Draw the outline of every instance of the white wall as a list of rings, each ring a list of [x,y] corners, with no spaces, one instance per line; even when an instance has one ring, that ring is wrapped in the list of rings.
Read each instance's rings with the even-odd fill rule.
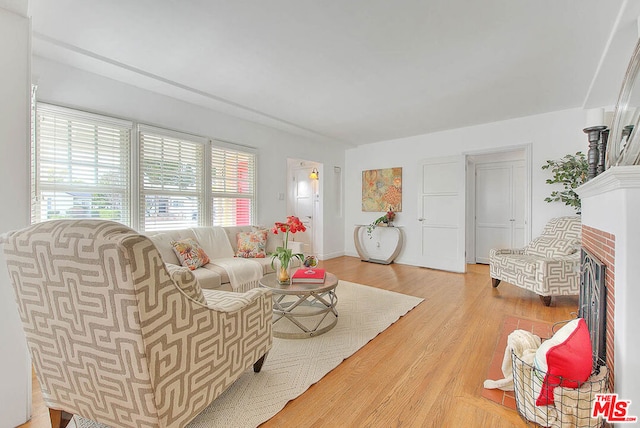
[[[531,164],[532,172],[532,237],[538,236],[547,220],[555,216],[576,214],[574,210],[561,203],[548,203],[543,200],[555,188],[545,183],[546,178],[550,178],[550,173],[540,169],[547,159],[555,159],[580,150],[586,154],[589,145],[586,136],[582,131],[586,120],[583,109],[572,109],[487,124],[371,144],[347,150],[345,157],[346,170],[345,183],[345,234],[346,254],[356,256],[352,235],[354,225],[369,223],[382,214],[361,212],[361,175],[363,170],[396,167],[403,167],[403,211],[397,215],[394,224],[405,227],[405,246],[396,261],[400,263],[420,265],[419,256],[421,251],[418,197],[420,178],[419,162],[427,158],[453,155],[532,144]]]
[[[640,165],[612,167],[578,189],[583,202],[582,224],[613,234],[615,238],[615,303],[614,326],[615,330],[614,345],[614,358],[615,392],[619,394],[621,400],[631,400],[632,404],[630,414],[638,417],[640,398],[640,365],[637,357],[640,352],[640,337],[638,333],[638,324],[640,320],[637,304],[640,299],[640,288],[638,288],[638,278],[640,274],[640,265],[637,261],[640,256],[640,225],[636,219],[640,210]]]
[[[640,210],[640,165],[614,167],[579,188],[579,192],[583,201],[583,224],[615,235],[615,282],[614,293],[615,305],[614,324],[615,328],[614,349],[614,360],[615,392],[619,394],[621,400],[632,400],[630,415],[636,416],[640,415],[640,382],[640,365],[637,357],[640,352],[640,338],[637,327],[640,321],[640,314],[637,308],[637,303],[640,299],[640,289],[637,284],[640,273],[640,265],[637,261],[640,256],[640,224],[637,220],[637,214]]]
[[[394,223],[404,227],[407,238],[404,249],[396,261],[401,263],[420,264],[416,257],[419,251],[417,212],[419,160],[427,158],[532,144],[532,236],[536,236],[550,217],[573,214],[573,210],[560,203],[548,204],[543,200],[554,188],[544,183],[550,173],[540,170],[546,159],[556,159],[579,150],[587,151],[587,139],[582,130],[585,121],[583,109],[573,109],[367,145],[347,150],[345,155],[339,145],[322,143],[233,117],[44,59],[36,56],[33,60],[33,75],[37,77],[39,100],[127,118],[191,133],[208,136],[255,147],[259,152],[258,163],[259,223],[267,225],[286,216],[286,201],[278,200],[278,193],[286,193],[286,158],[306,159],[323,164],[320,184],[323,191],[324,236],[322,258],[334,257],[345,253],[356,256],[352,235],[353,225],[369,223],[380,215],[361,212],[361,170],[391,167],[403,167],[403,211]],[[343,208],[339,206],[339,176],[344,186]],[[334,166],[340,167],[340,174],[334,173]]]
[[[286,214],[286,200],[278,200],[278,193],[286,193],[287,158],[305,159],[323,164],[326,169],[333,170],[333,166],[344,168],[344,150],[340,145],[323,142],[319,143],[295,135],[204,108],[70,67],[38,57],[33,57],[33,74],[38,86],[37,100],[139,121],[149,124],[253,147],[258,149],[258,223],[270,227],[274,221],[284,221]],[[323,208],[324,224],[329,226],[324,228],[323,249],[325,254],[342,254],[344,249],[342,219],[337,213],[336,202],[333,197],[325,197]],[[321,184],[325,195],[336,194],[335,182],[321,174]]]
[[[29,142],[29,103],[30,83],[29,79],[30,49],[29,20],[21,15],[3,8],[4,4],[0,2],[0,181],[0,199],[5,204],[0,213],[0,233],[27,226],[29,218],[29,162],[28,158]],[[1,417],[0,426],[11,427],[21,424],[30,417],[31,407],[31,387],[30,364],[25,340],[16,307],[15,299],[6,270],[4,256],[0,255],[0,411]],[[8,3],[12,10],[26,11],[26,0],[22,8],[15,0]]]

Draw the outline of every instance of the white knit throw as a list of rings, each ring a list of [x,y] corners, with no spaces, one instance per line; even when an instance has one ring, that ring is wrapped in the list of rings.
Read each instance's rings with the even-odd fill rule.
[[[253,260],[245,258],[222,258],[220,259],[213,260],[209,263],[222,267],[228,274],[231,286],[234,291],[240,292],[244,292],[259,286],[259,281],[263,275],[263,269],[261,264]]]

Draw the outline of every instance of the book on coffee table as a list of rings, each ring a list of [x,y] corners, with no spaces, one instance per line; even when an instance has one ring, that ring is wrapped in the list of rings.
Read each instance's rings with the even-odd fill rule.
[[[325,280],[325,269],[309,268],[300,268],[292,275],[292,283],[323,283]]]

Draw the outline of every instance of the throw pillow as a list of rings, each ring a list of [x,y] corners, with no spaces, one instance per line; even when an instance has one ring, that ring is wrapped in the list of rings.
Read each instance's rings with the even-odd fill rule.
[[[182,266],[187,267],[191,270],[193,270],[210,262],[209,257],[195,240],[190,238],[186,238],[176,241],[171,241],[172,247]]]
[[[237,248],[236,257],[247,258],[265,258],[266,254],[265,250],[268,232],[266,229],[260,229],[249,232],[239,232],[237,235]]]
[[[182,266],[166,263],[165,265],[171,278],[174,282],[187,296],[196,301],[203,304],[206,304],[206,300],[203,293],[200,285],[197,279],[191,271],[191,270]]]
[[[590,377],[592,366],[592,350],[589,332],[585,321],[580,317],[568,323],[556,332],[553,337],[543,342],[536,352],[534,362],[536,369],[543,373],[544,377],[540,391],[536,398],[536,406],[542,406],[554,404],[554,388],[558,386],[573,388],[577,388]]]
[[[576,252],[576,242],[573,240],[558,239],[550,236],[541,236],[532,240],[524,249],[524,254],[540,257],[551,258],[559,256],[564,256],[572,254]]]

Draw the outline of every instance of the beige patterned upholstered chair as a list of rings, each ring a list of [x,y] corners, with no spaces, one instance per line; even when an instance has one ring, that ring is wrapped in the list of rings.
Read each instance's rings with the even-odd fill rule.
[[[49,407],[53,427],[64,426],[73,413],[113,427],[183,427],[252,366],[258,373],[272,344],[272,298],[267,290],[253,289],[245,293],[214,291],[203,293],[190,271],[185,268],[166,269],[157,250],[149,239],[118,223],[100,220],[54,220],[34,225],[5,237],[4,248],[10,278],[15,290],[20,315],[45,404]]]
[[[490,254],[490,273],[493,287],[497,287],[501,280],[531,291],[539,295],[546,307],[550,305],[552,296],[565,295],[578,295],[580,283],[579,274],[580,261],[581,221],[579,216],[557,217],[549,221],[545,227],[541,236],[534,239],[524,249],[491,249]]]

